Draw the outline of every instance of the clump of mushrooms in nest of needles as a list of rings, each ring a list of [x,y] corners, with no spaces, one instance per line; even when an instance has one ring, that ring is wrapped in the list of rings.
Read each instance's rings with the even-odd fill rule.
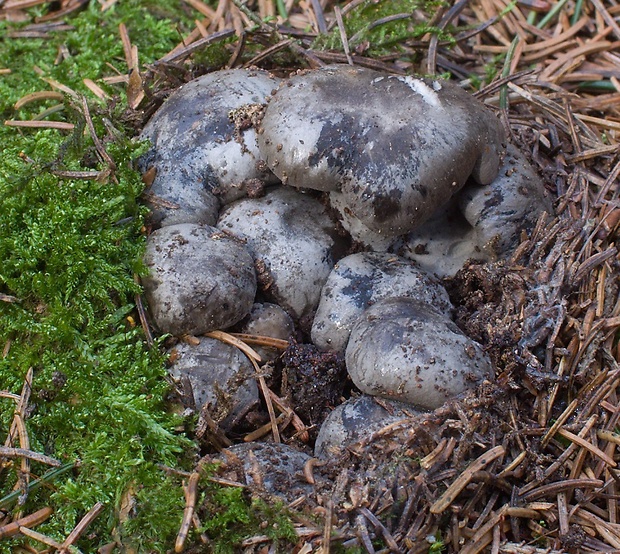
[[[151,318],[161,334],[198,335],[225,328],[287,339],[292,335],[310,340],[319,350],[343,355],[350,378],[361,393],[333,411],[320,428],[316,449],[318,456],[331,456],[402,411],[434,409],[493,374],[492,364],[481,346],[466,336],[451,320],[452,305],[440,279],[454,275],[469,259],[492,261],[508,256],[543,211],[552,212],[542,181],[516,147],[507,143],[501,123],[489,109],[454,83],[442,80],[393,75],[363,68],[336,65],[296,73],[284,80],[258,69],[232,69],[207,74],[177,89],[147,123],[142,135],[153,145],[141,161],[141,169],[156,174],[146,196],[152,211],[145,261],[150,273],[143,280]],[[205,405],[222,430],[229,432],[259,400],[253,368],[233,345],[201,337],[200,344],[174,346],[172,377],[191,383],[195,408]],[[372,401],[380,396],[382,408]]]

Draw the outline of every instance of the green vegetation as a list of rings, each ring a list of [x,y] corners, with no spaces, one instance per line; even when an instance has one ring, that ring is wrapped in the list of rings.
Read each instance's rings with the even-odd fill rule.
[[[203,523],[203,531],[209,537],[215,540],[212,548],[216,554],[225,554],[234,552],[236,547],[246,538],[257,535],[264,535],[270,538],[275,545],[278,552],[287,552],[297,543],[298,539],[285,507],[281,502],[271,505],[258,498],[248,499],[243,490],[235,487],[221,487],[212,483],[207,483],[203,496],[203,504],[211,515],[211,519]]]
[[[112,74],[109,62],[122,74],[127,71],[117,25],[123,21],[143,60],[153,60],[169,51],[179,41],[179,30],[190,24],[182,14],[147,2],[123,2],[102,14],[98,3],[92,1],[86,10],[68,19],[74,28],[43,39],[7,37],[18,26],[0,21],[0,68],[12,71],[0,76],[1,119],[30,119],[53,104],[49,101],[30,103],[17,112],[13,104],[27,93],[51,89],[42,77],[58,82],[87,97],[98,134],[117,169],[99,179],[58,178],[53,171],[108,171],[108,164],[99,157],[85,125],[78,98],[64,100],[49,119],[74,123],[74,131],[19,129],[0,126],[0,262],[0,349],[6,350],[0,360],[0,388],[19,395],[28,367],[35,370],[26,423],[31,449],[78,467],[47,473],[49,467],[33,461],[31,479],[46,475],[42,485],[30,493],[21,508],[26,515],[46,505],[55,509],[52,517],[37,529],[61,542],[95,502],[103,502],[106,510],[93,523],[78,546],[89,553],[114,537],[142,552],[168,547],[178,530],[184,504],[180,481],[166,476],[160,465],[188,466],[196,448],[174,429],[180,422],[165,413],[163,401],[166,390],[164,358],[157,348],[147,349],[134,309],[134,296],[139,290],[133,275],[142,271],[140,261],[144,240],[141,232],[144,210],[137,201],[144,185],[131,163],[145,148],[129,139],[130,131],[121,127],[119,112],[103,106],[81,82]],[[0,474],[0,501],[6,508],[16,509],[20,498],[10,494],[18,478],[18,468],[6,467]],[[0,426],[5,438],[13,418],[14,400],[0,398]],[[131,500],[131,513],[119,519],[120,502]],[[107,87],[108,94],[122,98],[121,88]],[[18,542],[3,541],[0,550],[9,551]],[[68,55],[56,60],[61,46]]]
[[[432,14],[445,3],[441,0],[398,0],[394,1],[365,2],[347,14],[343,21],[351,50],[358,48],[366,55],[379,56],[394,52],[403,41],[419,38],[428,33],[435,33],[443,40],[452,40],[452,35],[435,27],[430,26],[425,22],[418,22],[412,15],[414,11],[419,10]],[[340,32],[336,26],[329,35],[319,37],[316,42],[315,47],[329,49],[342,49],[342,43]]]
[[[133,130],[125,124],[125,85],[106,85],[100,78],[128,73],[118,26],[124,23],[132,43],[138,48],[140,63],[147,64],[169,52],[194,25],[195,14],[183,1],[129,0],[102,12],[96,1],[65,19],[72,28],[50,33],[44,38],[20,38],[10,35],[28,24],[0,21],[0,121],[41,119],[74,124],[73,130],[0,128],[0,390],[19,395],[29,368],[34,369],[33,388],[24,419],[31,450],[54,458],[62,464],[58,469],[31,461],[29,495],[14,489],[20,480],[19,464],[0,466],[0,508],[27,515],[49,505],[54,514],[35,529],[60,542],[98,501],[105,507],[76,545],[84,552],[91,552],[115,540],[138,552],[165,551],[174,543],[185,505],[180,478],[164,467],[190,469],[195,463],[196,447],[181,431],[184,422],[167,412],[164,400],[167,392],[165,361],[158,344],[149,349],[136,315],[135,295],[141,291],[134,277],[142,273],[144,209],[138,200],[144,186],[132,163],[146,148],[132,139]],[[215,552],[230,552],[244,537],[260,534],[268,536],[284,550],[297,539],[284,507],[249,498],[241,489],[216,485],[203,478],[200,487],[203,530]],[[364,3],[346,16],[345,23],[352,47],[371,55],[384,53],[401,41],[437,31],[406,16],[384,21],[385,16],[410,13],[420,7],[432,12],[440,2],[401,0]],[[231,50],[222,42],[194,55],[194,64],[215,69],[229,58]],[[3,443],[14,419],[15,400],[0,396],[0,425]],[[60,101],[57,95],[27,103],[16,110],[15,103],[32,92],[54,91],[54,82],[73,90]],[[91,136],[82,105],[82,96],[87,99],[96,135],[105,148],[106,157]],[[110,104],[98,99],[82,80],[94,79],[113,100]],[[340,44],[338,29],[317,41],[317,47],[329,48]],[[0,552],[10,552],[27,538],[1,539]],[[46,5],[29,9],[30,16],[45,15]],[[80,178],[77,172],[98,173],[98,178]],[[285,3],[277,2],[280,13],[285,13]],[[246,55],[251,56],[255,47],[249,43]]]

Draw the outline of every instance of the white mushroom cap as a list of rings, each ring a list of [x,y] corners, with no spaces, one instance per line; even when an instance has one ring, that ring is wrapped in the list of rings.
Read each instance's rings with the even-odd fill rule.
[[[267,105],[259,138],[259,147],[269,166],[285,184],[327,191],[341,191],[347,206],[367,228],[389,236],[401,235],[418,226],[463,186],[470,175],[484,185],[496,176],[503,150],[503,130],[497,118],[469,94],[448,82],[390,75],[367,69],[347,66],[329,66],[292,77],[280,88]]]

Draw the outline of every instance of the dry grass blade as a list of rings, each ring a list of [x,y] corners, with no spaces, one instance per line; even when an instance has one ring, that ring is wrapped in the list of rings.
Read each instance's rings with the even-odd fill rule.
[[[341,11],[339,7],[335,6],[334,10],[338,27],[346,58],[349,65],[354,65],[351,56],[349,47],[349,43],[344,25]]]
[[[26,516],[20,518],[6,525],[0,526],[0,539],[15,536],[20,532],[20,527],[33,527],[42,523],[48,519],[54,511],[50,508],[46,507]]]
[[[62,551],[68,551],[71,546],[78,540],[88,527],[98,516],[104,508],[104,506],[101,502],[97,502],[89,511],[78,523],[65,540],[62,545]]]
[[[17,102],[15,104],[13,108],[17,110],[30,103],[42,100],[46,100],[50,99],[63,101],[64,97],[61,93],[52,91],[40,91],[38,92],[31,93],[23,97]]]
[[[448,488],[445,492],[430,508],[431,513],[435,514],[439,514],[446,510],[455,499],[460,492],[465,488],[472,478],[475,473],[497,458],[502,457],[505,453],[505,449],[501,446],[497,446],[483,454],[470,464]]]
[[[59,551],[63,548],[62,544],[51,538],[43,534],[28,528],[24,526],[19,526],[19,533],[36,541],[40,543],[45,544]]]
[[[601,451],[601,450],[584,439],[564,429],[559,429],[558,433],[562,436],[575,443],[581,446],[600,459],[608,465],[612,467],[616,467],[617,465],[613,458]]]
[[[116,168],[116,165],[114,161],[107,152],[102,142],[97,135],[90,113],[90,111],[86,97],[82,97],[81,105],[83,114],[92,140],[95,146],[97,152],[102,162],[106,163],[109,170],[113,172]]]
[[[32,120],[28,121],[12,120],[4,120],[4,125],[12,127],[43,129],[45,128],[61,130],[67,130],[69,131],[74,129],[75,125],[71,123],[54,121],[40,121]]]
[[[170,53],[158,60],[155,64],[163,64],[175,62],[190,55],[198,50],[207,46],[215,42],[229,38],[235,34],[235,29],[227,29],[219,32],[214,33],[207,37],[195,41],[188,45]]]
[[[237,338],[245,344],[275,348],[282,350],[286,350],[290,344],[288,341],[265,336],[242,333],[230,333],[230,335]]]
[[[17,10],[24,9],[47,3],[50,0],[8,0],[3,3],[1,7],[6,10]]]

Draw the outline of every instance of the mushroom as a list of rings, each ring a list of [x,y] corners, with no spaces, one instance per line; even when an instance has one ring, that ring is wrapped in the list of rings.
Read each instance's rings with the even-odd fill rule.
[[[304,497],[308,500],[313,497],[314,489],[313,484],[304,476],[306,467],[312,465],[312,457],[286,444],[280,443],[261,443],[253,442],[234,445],[221,451],[216,458],[224,462],[216,471],[221,474],[224,470],[229,480],[246,483],[252,491],[260,491],[278,497],[287,504]],[[317,471],[311,478],[318,483],[327,484]]]
[[[154,232],[148,237],[144,258],[149,274],[143,278],[145,294],[153,320],[161,332],[177,335],[189,334],[196,335],[231,326],[245,317],[251,310],[256,292],[257,284],[252,257],[244,245],[237,240],[212,227],[192,224],[180,224],[162,228]]]
[[[250,313],[239,325],[239,332],[244,333],[284,340],[288,341],[294,333],[294,324],[288,313],[282,308],[275,304],[265,302],[254,304]],[[269,347],[255,346],[254,348],[264,361],[274,360],[280,353],[277,349]]]
[[[348,209],[369,229],[387,236],[401,235],[420,225],[464,185],[470,174],[480,184],[489,184],[496,175],[503,150],[503,130],[497,118],[480,103],[457,86],[449,82],[392,75],[364,68],[334,65],[294,76],[272,96],[266,107],[258,140],[260,150],[270,167],[283,183],[302,188],[341,192]]]
[[[317,306],[322,288],[334,264],[336,241],[331,236],[335,234],[332,223],[321,204],[316,200],[293,189],[280,187],[268,192],[264,198],[242,199],[231,204],[222,211],[217,226],[226,232],[245,240],[255,259],[259,280],[263,293],[289,312],[293,317],[300,318],[311,313]]]
[[[553,213],[553,207],[543,182],[520,150],[509,143],[506,157],[498,175],[489,186],[483,188],[471,182],[462,190],[458,197],[459,206],[464,216],[475,231],[477,244],[489,262],[505,257],[519,244],[523,232],[532,230],[542,212]]]
[[[227,433],[259,400],[258,388],[255,379],[255,371],[250,361],[238,348],[209,337],[201,337],[199,344],[193,345],[182,343],[172,349],[170,357],[174,360],[168,371],[181,389],[185,389],[185,382],[190,382],[192,397],[188,400],[193,401],[195,410],[199,412],[205,404],[212,419]]]
[[[154,227],[180,223],[198,223],[214,225],[221,200],[225,204],[246,194],[247,187],[258,187],[262,181],[272,182],[277,180],[267,169],[258,152],[254,125],[260,118],[266,98],[278,85],[280,80],[262,70],[234,69],[207,74],[178,88],[148,122],[141,135],[141,139],[150,139],[153,148],[138,163],[144,172],[154,167],[156,174],[147,196],[147,202],[153,211],[151,218]]]
[[[322,424],[315,443],[315,456],[322,458],[336,457],[349,447],[356,443],[368,438],[374,433],[392,423],[419,413],[408,405],[398,402],[384,399],[379,402],[372,396],[362,395],[361,396],[349,399],[335,408],[329,415]]]
[[[370,229],[359,220],[351,211],[348,207],[345,195],[341,192],[331,191],[329,194],[329,203],[332,209],[332,215],[336,216],[339,222],[355,242],[359,243],[369,250],[377,252],[386,252],[394,242],[395,238]]]
[[[424,270],[439,277],[454,276],[465,264],[470,259],[481,260],[485,258],[478,244],[477,237],[474,231],[459,209],[457,199],[453,198],[450,202],[419,227],[402,237],[397,238],[389,250],[417,264]]]
[[[470,180],[445,209],[438,212],[422,226],[399,239],[389,249],[416,262],[423,268],[440,276],[453,276],[471,259],[482,261],[494,261],[508,257],[519,243],[523,233],[531,230],[543,212],[552,213],[553,208],[543,182],[524,156],[515,146],[508,144],[506,156],[497,177],[487,186],[480,186]]]
[[[493,372],[490,360],[479,344],[465,336],[451,320],[418,301],[401,297],[383,300],[368,308],[353,328],[346,351],[346,365],[351,379],[362,392],[408,403],[426,409],[436,409],[446,401],[458,395],[485,378],[490,378]]]
[[[452,307],[447,292],[437,279],[421,270],[410,261],[393,254],[383,253],[357,253],[341,259],[335,266],[322,289],[320,301],[314,319],[311,334],[313,343],[321,349],[344,352],[353,326],[368,307],[384,298],[406,296],[425,302],[433,309],[445,314],[450,314]]]

